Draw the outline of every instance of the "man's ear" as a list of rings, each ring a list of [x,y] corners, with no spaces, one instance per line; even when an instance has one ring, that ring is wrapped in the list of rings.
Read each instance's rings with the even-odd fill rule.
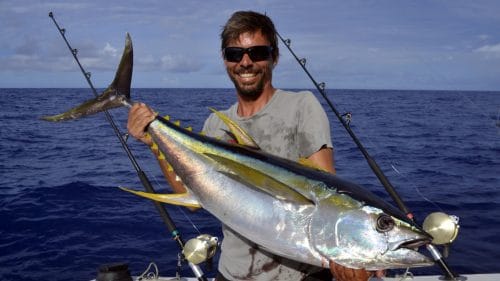
[[[273,68],[276,67],[277,63],[278,65],[278,60],[280,59],[277,58],[273,60]]]

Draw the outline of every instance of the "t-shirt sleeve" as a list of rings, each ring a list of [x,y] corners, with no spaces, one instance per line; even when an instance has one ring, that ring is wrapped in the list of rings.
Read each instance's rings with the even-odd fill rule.
[[[300,157],[308,157],[325,146],[329,148],[333,148],[331,137],[329,120],[322,106],[312,92],[306,92],[300,106],[303,109],[299,111],[298,136],[299,146],[301,153]]]
[[[205,119],[204,125],[202,129],[202,131],[206,136],[215,137],[217,136],[217,131],[219,130],[220,126],[219,118],[213,113],[212,112],[206,120]]]

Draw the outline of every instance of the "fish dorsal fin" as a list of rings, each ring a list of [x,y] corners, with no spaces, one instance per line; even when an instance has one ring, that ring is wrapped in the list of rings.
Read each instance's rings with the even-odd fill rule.
[[[138,196],[142,197],[156,201],[174,205],[189,207],[194,208],[201,208],[201,206],[197,199],[188,192],[180,194],[167,194],[151,193],[134,190],[123,187],[118,187],[123,190],[134,194]]]
[[[287,185],[268,175],[246,165],[221,156],[209,153],[203,153],[208,157],[223,167],[219,172],[235,180],[243,183],[260,191],[275,197],[277,199],[292,202],[303,205],[309,205],[314,204],[311,200]]]
[[[209,108],[210,110],[216,114],[216,116],[220,118],[226,125],[229,129],[229,133],[228,133],[238,144],[257,149],[259,149],[259,147],[250,135],[234,121],[228,117],[228,116],[223,113],[218,111],[213,108]]]
[[[306,167],[312,168],[318,170],[326,172],[330,172],[328,170],[324,169],[325,168],[319,166],[311,161],[311,160],[307,158],[301,157],[298,162],[300,164]]]

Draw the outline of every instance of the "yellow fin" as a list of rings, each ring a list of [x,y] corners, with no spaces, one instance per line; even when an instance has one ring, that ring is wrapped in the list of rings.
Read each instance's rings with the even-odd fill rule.
[[[172,123],[178,126],[180,126],[180,120],[177,120]]]
[[[168,115],[166,115],[163,117],[164,119],[169,121],[170,120],[170,116]]]
[[[159,154],[157,158],[160,160],[166,160],[165,155],[160,151],[159,150]]]
[[[153,142],[151,146],[151,150],[159,150],[159,148],[156,142]]]
[[[295,202],[299,204],[306,205],[314,204],[311,200],[284,183],[277,180],[269,175],[261,172],[246,165],[218,155],[207,153],[204,154],[226,168],[225,170],[219,170],[219,172],[224,174],[229,177],[268,194],[280,200]]]
[[[213,108],[208,108],[218,117],[224,122],[229,129],[231,133],[234,137],[238,144],[247,146],[255,148],[260,148],[258,146],[251,136],[242,128],[234,121],[232,120],[226,115],[221,112],[218,111]]]
[[[170,163],[167,162],[167,171],[172,172],[174,171],[172,165],[171,167]]]
[[[195,198],[188,192],[180,194],[163,194],[151,193],[139,191],[134,190],[123,187],[118,187],[123,190],[134,194],[138,196],[142,197],[156,201],[174,205],[196,208],[201,208],[201,206],[196,198]]]

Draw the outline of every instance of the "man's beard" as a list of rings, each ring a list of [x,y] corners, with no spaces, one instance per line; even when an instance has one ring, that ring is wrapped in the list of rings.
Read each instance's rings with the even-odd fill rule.
[[[269,75],[265,70],[261,78],[256,84],[248,85],[242,84],[238,81],[236,77],[239,73],[234,74],[228,69],[227,71],[238,93],[243,99],[250,100],[257,100],[263,92],[266,79],[266,76]],[[249,70],[244,71],[243,69],[241,72],[249,72]]]
[[[237,80],[232,77],[231,78],[235,86],[235,87],[242,98],[249,100],[255,100],[259,98],[263,91],[264,86],[264,82],[263,79],[259,80],[257,84],[255,86],[251,86],[241,85]]]

